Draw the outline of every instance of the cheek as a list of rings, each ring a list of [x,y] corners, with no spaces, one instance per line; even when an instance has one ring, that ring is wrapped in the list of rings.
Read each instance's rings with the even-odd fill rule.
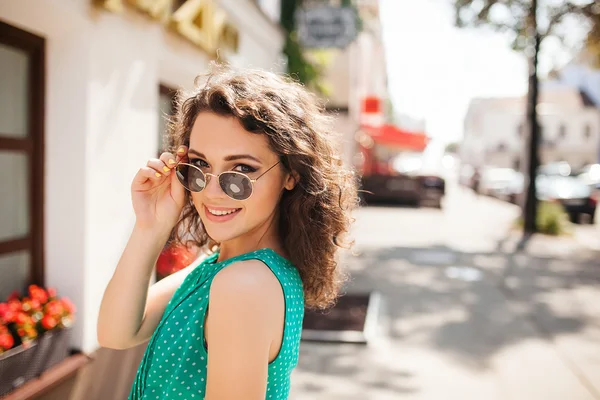
[[[276,186],[271,186],[266,188],[256,188],[251,198],[243,205],[247,210],[265,217],[272,213],[273,209],[277,206],[280,195],[280,190],[278,190]]]
[[[197,211],[197,212],[201,214],[202,209],[201,211],[202,203],[201,198],[202,194],[200,193],[192,193],[191,196],[192,203],[193,203]]]

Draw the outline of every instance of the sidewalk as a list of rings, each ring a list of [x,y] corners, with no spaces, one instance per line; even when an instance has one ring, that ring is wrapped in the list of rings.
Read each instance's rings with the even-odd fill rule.
[[[407,399],[432,400],[459,398],[463,400],[600,400],[600,254],[576,241],[534,236],[524,251],[515,253],[516,237],[511,236],[497,244],[495,252],[465,253],[442,246],[418,248],[396,246],[360,248],[360,257],[348,259],[353,279],[347,291],[380,290],[386,301],[382,338],[368,347],[352,345],[332,345],[302,342],[300,365],[294,373],[291,398],[300,400]]]

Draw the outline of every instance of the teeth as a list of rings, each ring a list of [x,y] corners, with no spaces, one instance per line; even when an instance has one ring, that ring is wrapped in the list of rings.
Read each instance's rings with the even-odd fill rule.
[[[236,209],[235,209],[227,211],[214,210],[209,208],[210,209],[208,209],[210,213],[217,216],[221,216],[230,214],[238,210]]]

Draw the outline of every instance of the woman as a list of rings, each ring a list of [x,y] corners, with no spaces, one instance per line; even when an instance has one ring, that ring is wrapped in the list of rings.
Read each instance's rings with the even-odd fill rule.
[[[132,200],[136,217],[135,227],[104,295],[98,323],[98,342],[105,347],[125,349],[150,339],[128,399],[203,398],[210,400],[257,399],[287,399],[290,387],[290,374],[297,363],[304,307],[321,308],[332,305],[342,279],[336,267],[335,254],[350,221],[349,213],[357,201],[354,176],[343,168],[335,140],[314,97],[297,84],[268,72],[231,70],[216,68],[201,85],[191,93],[179,96],[177,114],[172,124],[171,138],[175,151],[151,160],[133,177]],[[174,228],[179,242],[192,241],[196,246],[210,250],[205,259],[171,275],[148,288],[151,273],[158,254]]]

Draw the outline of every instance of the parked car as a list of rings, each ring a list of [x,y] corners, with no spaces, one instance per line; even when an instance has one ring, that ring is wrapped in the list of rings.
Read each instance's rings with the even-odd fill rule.
[[[560,162],[542,165],[538,170],[538,174],[536,178],[536,191],[538,200],[555,201],[560,202],[568,214],[571,221],[578,222],[582,214],[588,214],[592,224],[595,220],[595,214],[599,197],[599,191],[595,189],[578,176],[571,175],[572,169],[567,163]],[[507,184],[498,185],[500,189],[492,189],[509,196],[509,201],[523,203],[525,195],[525,180],[523,174],[516,172],[512,176],[512,180]]]
[[[591,224],[595,223],[594,222],[598,198],[597,193],[593,190],[581,180],[574,176],[552,175],[539,174],[536,179],[537,198],[541,200],[556,201],[560,202],[568,214],[571,222],[579,222],[581,214],[585,214],[589,215]]]
[[[579,179],[585,184],[594,189],[600,189],[600,164],[590,164],[585,166],[578,172],[577,177]]]
[[[522,175],[520,173],[510,168],[488,168],[484,170],[480,187],[480,193],[486,195],[494,197],[502,200],[513,201],[515,196],[514,190],[518,188],[515,184],[519,179],[518,175]]]
[[[442,208],[442,201],[445,194],[445,180],[440,169],[435,167],[432,163],[426,160],[422,152],[407,151],[400,153],[389,161],[389,172],[362,176],[362,189],[372,193],[364,196],[367,201],[371,199],[413,203],[419,206],[432,206],[438,208]]]

